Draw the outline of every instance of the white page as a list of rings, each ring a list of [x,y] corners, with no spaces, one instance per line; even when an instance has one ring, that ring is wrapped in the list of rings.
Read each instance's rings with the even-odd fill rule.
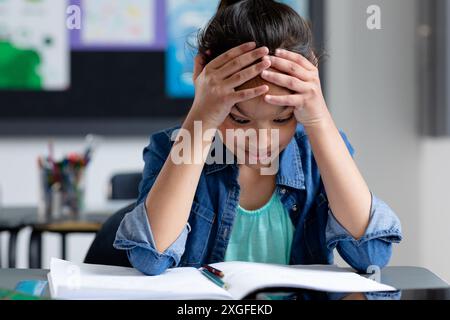
[[[241,299],[256,289],[270,287],[292,287],[308,289],[329,292],[364,292],[387,291],[395,291],[396,289],[390,286],[378,283],[370,279],[365,278],[355,273],[338,270],[332,270],[332,268],[321,268],[314,266],[308,269],[308,266],[291,266],[234,261],[235,262],[221,262],[210,265],[224,272],[225,275],[223,279],[229,286],[228,290],[235,299]]]
[[[76,264],[68,261],[52,258],[50,268],[49,279],[52,297],[64,299],[229,299],[233,298],[227,292],[202,275],[200,271],[193,267],[172,268],[157,276],[147,276],[132,268],[113,266],[82,264]]]
[[[290,266],[245,262],[225,262],[211,264],[225,273],[223,280],[228,284],[228,291],[221,288],[202,275],[200,271],[191,267],[181,267],[168,269],[163,274],[156,276],[147,276],[132,268],[99,265],[77,264],[52,257],[49,277],[51,297],[66,299],[240,299],[256,289],[271,287],[292,287],[333,292],[359,292],[392,291],[396,288],[381,284],[353,273],[345,271],[333,266]]]

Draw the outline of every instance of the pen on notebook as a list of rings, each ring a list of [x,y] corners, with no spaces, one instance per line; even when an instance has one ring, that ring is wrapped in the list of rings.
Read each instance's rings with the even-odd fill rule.
[[[203,275],[220,287],[223,288],[227,289],[228,287],[228,285],[221,280],[221,279],[210,272],[206,269],[205,268],[201,268],[200,270]]]
[[[213,267],[209,265],[205,265],[202,267],[208,270],[208,271],[221,278],[225,277],[224,276],[224,275],[223,271],[220,270]]]

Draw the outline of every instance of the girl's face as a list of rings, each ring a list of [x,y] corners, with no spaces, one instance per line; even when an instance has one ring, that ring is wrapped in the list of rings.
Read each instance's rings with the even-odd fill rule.
[[[254,169],[271,166],[269,165],[289,143],[295,133],[297,123],[294,113],[294,108],[290,106],[275,106],[265,102],[264,95],[236,104],[232,109],[229,115],[219,128],[223,138],[223,141],[227,148],[236,155],[239,164],[243,164]],[[259,77],[256,77],[236,89],[238,90],[252,88],[265,84],[269,85],[269,92],[266,94],[275,95],[284,95],[293,94],[288,89],[278,86],[266,81]],[[227,138],[226,129],[232,129],[235,133],[233,138]],[[239,132],[253,132],[253,135],[245,134],[238,138]],[[277,130],[279,136],[273,134],[271,130]],[[271,159],[269,163],[267,156]],[[276,70],[269,68],[269,70],[276,71]]]

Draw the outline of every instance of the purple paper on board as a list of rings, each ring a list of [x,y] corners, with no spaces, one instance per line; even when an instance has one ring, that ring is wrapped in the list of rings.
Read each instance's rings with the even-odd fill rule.
[[[115,51],[158,51],[165,50],[166,46],[166,35],[165,12],[165,0],[154,0],[156,11],[153,15],[155,18],[155,41],[147,45],[139,44],[124,44],[120,43],[116,44],[112,43],[110,44],[104,43],[92,44],[94,43],[85,44],[82,40],[81,30],[76,29],[72,30],[68,30],[71,47],[72,50],[79,51],[96,51],[100,50]],[[82,0],[70,0],[68,5],[75,5],[81,7],[81,21],[83,21],[83,11]],[[81,23],[81,28],[83,28],[83,23]]]

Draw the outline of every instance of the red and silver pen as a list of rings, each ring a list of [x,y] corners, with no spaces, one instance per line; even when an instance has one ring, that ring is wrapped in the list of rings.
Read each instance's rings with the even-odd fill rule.
[[[204,265],[203,267],[208,270],[208,271],[221,278],[225,277],[224,276],[224,275],[223,271],[217,269],[213,267],[208,265]]]

